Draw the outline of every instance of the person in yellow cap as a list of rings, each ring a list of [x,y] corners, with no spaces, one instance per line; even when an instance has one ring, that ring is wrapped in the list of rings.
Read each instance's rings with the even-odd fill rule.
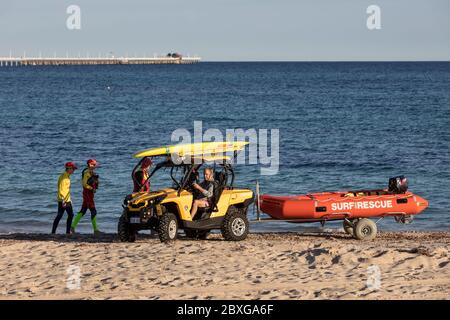
[[[70,192],[70,175],[78,168],[74,162],[67,162],[65,165],[65,171],[59,176],[58,183],[57,199],[58,201],[58,212],[56,217],[54,220],[52,230],[52,234],[55,234],[60,220],[66,210],[68,215],[66,227],[66,234],[70,234],[71,230],[71,225],[73,217],[74,216],[73,211]]]

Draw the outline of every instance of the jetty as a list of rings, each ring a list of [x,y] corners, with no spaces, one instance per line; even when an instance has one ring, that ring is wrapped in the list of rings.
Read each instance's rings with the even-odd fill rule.
[[[0,67],[9,66],[54,66],[77,65],[136,65],[159,64],[192,64],[200,62],[201,58],[196,56],[192,57],[187,57],[179,55],[175,56],[171,56],[154,57],[80,57],[77,58],[65,57],[0,57]]]

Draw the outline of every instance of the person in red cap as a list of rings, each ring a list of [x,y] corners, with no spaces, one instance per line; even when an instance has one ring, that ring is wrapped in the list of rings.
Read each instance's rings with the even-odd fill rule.
[[[97,166],[97,161],[94,159],[88,159],[87,162],[87,166],[82,172],[83,201],[82,206],[80,210],[76,216],[72,224],[71,228],[71,232],[75,234],[75,229],[77,225],[81,219],[86,213],[89,208],[91,215],[91,222],[93,227],[94,233],[96,235],[101,233],[98,228],[96,219],[97,213],[94,201],[94,194],[98,188],[99,182],[99,177],[94,171]]]
[[[67,162],[65,165],[65,171],[59,176],[58,183],[58,190],[57,194],[58,206],[58,212],[56,217],[54,220],[52,230],[52,234],[55,234],[60,220],[66,210],[68,215],[66,227],[66,233],[70,235],[72,219],[74,215],[71,201],[70,188],[70,175],[78,168],[74,162]]]
[[[152,164],[152,160],[147,157],[142,160],[142,161],[140,165],[136,169],[133,174],[133,178],[134,188],[133,192],[145,192],[150,191],[149,170],[149,169]]]

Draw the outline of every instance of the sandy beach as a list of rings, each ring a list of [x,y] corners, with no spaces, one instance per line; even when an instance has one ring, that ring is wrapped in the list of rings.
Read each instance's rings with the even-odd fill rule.
[[[374,241],[366,242],[357,241],[340,232],[318,234],[276,233],[251,234],[245,242],[226,242],[218,235],[214,234],[204,241],[182,238],[171,244],[161,244],[157,238],[143,234],[136,243],[120,243],[114,234],[107,234],[98,238],[88,235],[75,235],[70,237],[35,234],[13,234],[0,236],[0,299],[7,299],[350,299],[450,299],[450,232],[392,232],[380,233]]]

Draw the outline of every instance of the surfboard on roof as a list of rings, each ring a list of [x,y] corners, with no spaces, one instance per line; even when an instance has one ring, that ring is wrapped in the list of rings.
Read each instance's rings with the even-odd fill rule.
[[[206,142],[187,144],[179,144],[160,147],[156,148],[146,149],[138,152],[133,155],[134,158],[151,157],[169,155],[175,153],[181,156],[192,155],[192,156],[199,155],[212,155],[224,153],[229,152],[239,151],[243,149],[250,142],[242,141],[227,141],[223,142]]]

